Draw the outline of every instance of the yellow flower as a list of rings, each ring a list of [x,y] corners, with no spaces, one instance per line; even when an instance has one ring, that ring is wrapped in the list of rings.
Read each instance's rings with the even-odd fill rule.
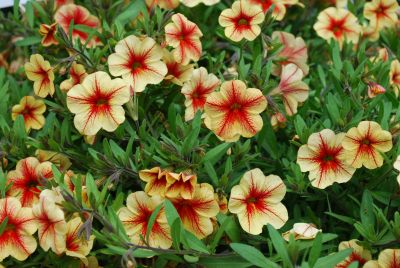
[[[345,249],[350,248],[353,250],[351,254],[346,259],[335,266],[335,268],[345,268],[349,266],[352,263],[356,261],[358,262],[359,267],[362,267],[367,261],[371,259],[371,252],[358,244],[357,245],[358,240],[354,239],[353,239],[349,241],[344,241],[339,244],[339,246],[338,250],[340,251]]]
[[[379,253],[378,259],[377,261],[373,260],[374,261],[369,261],[365,264],[363,268],[399,268],[400,266],[400,249],[386,249]]]
[[[43,37],[41,43],[44,47],[47,47],[53,45],[57,45],[58,43],[59,42],[55,39],[55,35],[57,31],[57,23],[54,23],[50,25],[42,24],[40,25],[39,32]]]
[[[59,167],[61,171],[65,171],[71,166],[71,162],[67,156],[61,153],[52,151],[38,149],[35,153],[36,156],[39,161],[39,162],[43,162],[48,161],[54,164],[58,167]]]
[[[32,129],[36,129],[36,130],[40,129],[44,126],[45,122],[45,118],[43,114],[46,110],[46,106],[42,99],[36,99],[31,96],[26,96],[21,99],[19,104],[12,106],[12,112],[11,116],[13,120],[17,120],[16,119],[18,115],[22,115],[24,119],[24,122],[26,130]]]
[[[225,195],[216,193],[215,192],[214,196],[219,205],[220,213],[225,214],[227,214],[228,210],[228,204],[227,197]]]
[[[193,7],[201,3],[205,4],[203,5],[211,6],[216,4],[220,2],[220,0],[181,0],[182,4],[183,4],[189,7]]]
[[[174,198],[181,197],[184,199],[189,199],[193,198],[194,193],[197,182],[197,176],[192,174],[187,174],[183,172],[178,174],[177,173],[167,172],[166,175],[167,184],[168,184],[165,191],[166,192],[165,196],[169,198]]]
[[[396,0],[373,0],[368,2],[364,5],[364,9],[363,13],[365,18],[369,20],[372,25],[376,25],[378,31],[386,27],[393,27],[397,24],[398,18],[396,12],[399,6]]]
[[[65,92],[67,92],[74,86],[82,83],[84,79],[87,75],[86,71],[83,65],[79,64],[78,64],[74,62],[71,66],[69,72],[70,78],[64,81],[60,84],[60,89]]]
[[[34,91],[37,96],[44,98],[50,94],[51,96],[54,94],[55,90],[53,82],[54,80],[54,74],[51,66],[49,62],[44,60],[43,56],[39,54],[31,55],[29,62],[25,63],[25,71],[28,79],[34,82]]]
[[[321,230],[316,228],[313,224],[305,223],[295,223],[292,229],[282,234],[283,238],[287,241],[291,240],[290,239],[290,235],[294,234],[293,235],[295,240],[307,240],[314,239],[320,231],[321,232],[323,231]]]
[[[166,49],[164,49],[163,52],[163,60],[167,67],[168,71],[168,72],[164,79],[173,83],[177,85],[182,86],[185,82],[189,81],[193,71],[193,64],[183,65],[179,63],[174,59],[173,54]]]
[[[139,171],[139,178],[145,182],[146,182],[145,191],[145,192],[151,196],[159,196],[163,197],[165,196],[165,192],[168,185],[167,177],[166,176],[166,172],[162,171],[159,167],[155,167],[153,168]]]
[[[152,7],[153,9],[155,5],[157,5],[161,8],[166,9],[174,9],[179,6],[179,0],[146,0],[146,5],[151,9]]]
[[[394,89],[395,91],[396,96],[399,96],[400,84],[400,64],[399,60],[396,59],[391,62],[390,75],[389,73],[390,79],[390,83]]]

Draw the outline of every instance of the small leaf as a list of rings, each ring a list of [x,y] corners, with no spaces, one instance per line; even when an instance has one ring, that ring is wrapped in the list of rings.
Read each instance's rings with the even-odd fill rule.
[[[258,267],[268,268],[279,267],[279,266],[268,259],[257,249],[251,246],[244,244],[236,243],[232,243],[231,242],[230,247],[243,258],[248,261],[252,264],[257,266]]]
[[[353,249],[348,248],[337,253],[332,254],[318,259],[314,267],[315,268],[321,268],[334,267],[334,266],[342,261],[351,254],[352,250]]]

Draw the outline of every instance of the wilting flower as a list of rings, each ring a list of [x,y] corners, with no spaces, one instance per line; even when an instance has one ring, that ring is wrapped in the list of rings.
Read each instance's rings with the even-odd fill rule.
[[[36,232],[37,228],[36,222],[32,214],[32,209],[27,207],[21,207],[21,204],[19,200],[13,197],[8,197],[0,200],[0,221],[2,224],[7,216],[7,222],[4,229],[0,235],[0,261],[2,261],[9,256],[11,256],[20,261],[24,260],[36,250],[37,244],[36,240],[33,238],[32,234]]]
[[[115,47],[116,53],[110,55],[108,58],[109,71],[114,76],[121,76],[132,88],[133,92],[142,92],[148,84],[159,84],[164,78],[168,71],[166,65],[161,61],[163,54],[163,52],[159,45],[150,37],[139,38],[133,35],[131,35],[119,41]]]
[[[185,96],[185,104],[186,108],[185,113],[185,121],[188,121],[194,118],[195,113],[198,111],[203,111],[206,100],[209,94],[217,89],[221,81],[212,73],[208,74],[207,70],[203,67],[201,67],[193,71],[192,75],[188,81],[182,87],[181,91]]]
[[[143,241],[146,237],[150,217],[156,208],[162,203],[162,199],[158,196],[149,197],[145,192],[139,191],[129,195],[127,199],[127,207],[123,207],[118,211],[118,215],[123,224],[128,235],[133,243],[139,245],[146,245],[145,241]],[[152,247],[157,247],[165,249],[170,248],[172,244],[172,240],[170,234],[170,228],[167,221],[164,209],[162,208],[159,212],[150,231],[148,245]]]
[[[271,175],[265,176],[261,170],[257,168],[244,173],[239,185],[234,186],[231,191],[231,195],[229,200],[228,207],[230,212],[238,215],[239,222],[242,228],[248,233],[256,235],[261,233],[263,226],[269,223],[275,228],[281,228],[288,219],[288,213],[286,208],[281,202],[286,192],[286,187],[281,178],[275,175]]]
[[[384,87],[374,82],[369,82],[368,85],[368,96],[369,98],[373,98],[377,96],[377,95],[384,94],[386,90]]]
[[[234,1],[231,8],[223,10],[219,18],[219,24],[225,28],[225,35],[230,39],[236,42],[240,42],[243,38],[250,41],[254,40],[260,33],[261,29],[259,25],[263,22],[265,17],[263,11],[260,6],[251,4],[245,0]]]
[[[179,0],[145,0],[147,7],[152,8],[156,5],[157,5],[161,8],[166,9],[174,9],[179,6],[180,3]]]
[[[345,156],[349,164],[355,168],[359,168],[363,165],[369,169],[374,169],[383,165],[383,158],[380,153],[387,152],[392,148],[392,137],[390,132],[383,130],[378,123],[371,121],[361,121],[358,126],[352,128],[348,131],[343,139],[342,144],[345,151]]]
[[[357,261],[359,266],[362,267],[367,261],[371,259],[371,252],[368,250],[357,244],[358,240],[354,239],[353,239],[349,241],[344,241],[339,244],[339,251],[349,248],[353,250],[351,254],[346,259],[335,266],[335,268],[346,268],[352,263],[356,261]]]
[[[57,45],[58,43],[58,42],[55,37],[55,35],[57,31],[57,23],[54,23],[50,25],[42,24],[40,25],[39,32],[43,37],[41,43],[44,47],[47,47],[53,45]]]
[[[50,162],[45,162],[39,163],[38,159],[33,157],[29,157],[18,161],[15,170],[10,171],[7,175],[7,183],[12,184],[10,188],[7,193],[7,195],[16,197],[21,201],[22,206],[30,206],[35,203],[38,199],[40,193],[40,189],[38,187],[43,185],[46,180],[52,179],[53,176]]]
[[[308,140],[307,144],[301,146],[298,151],[297,162],[299,165],[302,172],[306,172],[309,171],[309,178],[313,186],[318,188],[323,189],[331,185],[335,182],[340,183],[344,183],[350,180],[356,169],[346,163],[346,154],[342,144],[345,134],[343,133],[335,134],[331,129],[325,129],[320,132],[311,134]]]
[[[193,66],[192,64],[184,65],[181,64],[176,61],[171,52],[170,52],[166,49],[164,49],[163,53],[163,61],[166,65],[168,70],[167,74],[164,79],[173,83],[177,85],[182,86],[184,82],[188,81],[190,78],[192,74],[193,70]]]
[[[219,205],[220,213],[225,214],[228,212],[228,202],[226,196],[222,194],[215,193],[214,196]]]
[[[200,39],[203,35],[201,31],[198,26],[194,23],[190,21],[182,14],[179,13],[172,16],[172,22],[165,26],[165,32],[166,44],[175,48],[172,52],[174,57],[177,62],[184,65],[188,64],[190,60],[197,61],[200,59],[202,51],[202,45]]]
[[[83,83],[84,78],[86,78],[87,74],[85,69],[83,65],[79,64],[78,64],[74,62],[71,66],[69,72],[70,78],[66,80],[63,81],[60,85],[60,89],[65,92],[67,92],[75,85]]]
[[[283,46],[282,50],[277,54],[277,62],[273,66],[272,74],[277,76],[281,75],[282,67],[288,64],[292,63],[296,65],[301,69],[304,75],[308,75],[309,69],[307,62],[308,54],[306,45],[302,37],[296,37],[290,33],[279,31],[275,31],[272,35],[272,39],[278,39]]]
[[[32,128],[37,130],[43,127],[45,123],[45,118],[43,114],[46,110],[45,104],[43,100],[37,99],[31,96],[24,96],[20,101],[20,103],[12,107],[12,112],[11,116],[13,120],[17,120],[16,119],[18,115],[23,115],[25,127],[27,131]]]
[[[294,64],[290,63],[290,64],[284,66],[281,73],[280,82],[278,86],[270,92],[271,96],[277,95],[281,95],[282,97],[286,112],[289,116],[296,114],[297,112],[298,103],[302,103],[308,98],[308,94],[309,90],[308,85],[301,81],[303,77],[303,73],[301,69]]]
[[[271,122],[271,126],[272,126],[274,130],[278,130],[280,128],[285,128],[287,120],[285,116],[282,113],[278,112],[272,115],[270,120]]]
[[[394,27],[398,20],[396,12],[399,6],[396,0],[373,0],[368,2],[364,5],[364,9],[363,13],[365,18],[369,20],[371,24],[376,26],[378,31],[383,28],[388,27]]]
[[[53,151],[43,150],[39,149],[37,150],[36,150],[35,154],[39,162],[44,162],[48,161],[56,165],[61,171],[65,171],[71,166],[71,162],[67,156],[61,153]]]
[[[183,172],[178,174],[177,173],[167,172],[166,175],[166,179],[168,184],[166,188],[166,197],[170,198],[174,198],[181,197],[184,199],[189,199],[193,198],[194,192],[197,182],[197,176],[193,174],[187,174]]]
[[[201,3],[206,4],[204,5],[210,6],[218,3],[221,0],[181,0],[181,2],[185,5],[189,7],[193,7]]]
[[[166,188],[168,184],[168,182],[166,176],[166,172],[162,171],[159,167],[155,167],[153,168],[139,171],[139,178],[145,182],[146,182],[145,191],[145,192],[151,196],[156,196],[158,195],[164,197],[165,195]]]
[[[211,93],[208,97],[204,107],[205,111],[205,124],[210,129],[222,140],[231,142],[236,141],[242,136],[248,138],[253,136],[262,129],[263,123],[260,113],[264,111],[268,105],[265,97],[259,89],[253,88],[246,88],[245,83],[239,80],[234,80],[222,83],[220,91]]]
[[[361,32],[361,27],[358,22],[356,17],[349,11],[345,9],[341,8],[330,7],[320,12],[317,18],[317,22],[313,25],[315,30],[319,36],[326,40],[334,39],[339,42],[340,47],[342,47],[345,40],[354,44],[358,44],[359,35]]]
[[[291,240],[290,239],[290,235],[293,235],[295,240],[307,240],[314,239],[317,235],[319,233],[323,231],[321,229],[317,229],[313,224],[305,223],[295,223],[292,229],[282,234],[283,238],[287,241]]]
[[[118,78],[112,80],[108,74],[99,70],[98,72],[88,75],[84,80],[82,84],[78,84],[71,88],[67,94],[67,105],[69,110],[75,114],[74,120],[74,124],[78,131],[85,135],[94,135],[101,129],[111,132],[115,130],[125,119],[125,113],[122,105],[126,103],[130,100],[130,92],[124,81]]]
[[[55,21],[61,26],[65,33],[69,33],[70,24],[71,24],[73,20],[74,25],[83,25],[87,27],[91,28],[95,30],[100,27],[100,22],[98,18],[90,14],[90,12],[84,7],[79,5],[71,4],[67,4],[61,6],[55,14],[54,17]],[[83,43],[87,42],[88,37],[89,39],[89,34],[74,28],[72,31],[72,38],[73,40],[77,39]],[[87,45],[90,47],[100,44],[100,42],[96,36],[89,41]]]
[[[51,66],[49,62],[44,60],[44,58],[39,54],[31,55],[29,62],[25,63],[25,71],[28,79],[34,82],[34,91],[37,96],[44,98],[49,94],[52,96],[54,94],[55,90],[53,82],[54,80],[54,74]]]
[[[382,251],[381,251],[378,257],[378,260],[371,260],[366,263],[363,267],[366,268],[396,268],[400,267],[400,249],[386,249]]]
[[[192,199],[184,199],[180,197],[179,198],[171,199],[171,201],[176,209],[182,221],[184,228],[194,234],[197,238],[201,239],[209,235],[213,232],[213,227],[212,223],[211,218],[216,216],[219,211],[219,207],[217,202],[214,198],[214,191],[212,186],[206,183],[196,185]]]
[[[396,96],[400,95],[399,94],[400,86],[400,64],[399,60],[396,59],[391,62],[390,75],[389,73],[390,79],[390,83],[395,89]]]

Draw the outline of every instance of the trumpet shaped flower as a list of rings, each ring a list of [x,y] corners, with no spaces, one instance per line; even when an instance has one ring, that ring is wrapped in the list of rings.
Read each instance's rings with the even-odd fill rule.
[[[164,197],[166,189],[169,183],[168,183],[166,175],[166,172],[161,170],[158,166],[153,168],[139,171],[139,178],[145,182],[146,182],[145,191],[148,195],[153,196],[159,196]]]
[[[294,234],[293,235],[295,240],[310,240],[315,238],[319,232],[322,232],[322,230],[316,228],[313,224],[305,223],[295,223],[292,229],[282,234],[283,238],[287,241],[291,240],[290,239],[290,235]]]
[[[85,69],[83,65],[79,64],[78,64],[74,62],[71,66],[69,71],[69,75],[71,77],[68,79],[63,81],[60,85],[60,89],[65,92],[67,92],[75,85],[83,83],[84,78],[86,78],[87,74]]]
[[[24,119],[24,122],[26,130],[35,129],[37,130],[42,128],[45,123],[45,118],[43,114],[46,110],[46,106],[43,101],[44,100],[36,99],[31,96],[24,96],[20,101],[20,103],[12,107],[12,112],[11,116],[13,120],[17,120],[16,119],[18,115],[22,115]]]
[[[371,256],[371,252],[368,250],[357,244],[358,240],[354,239],[353,239],[349,241],[344,241],[339,244],[339,251],[350,248],[352,249],[352,253],[346,259],[335,266],[335,268],[346,268],[352,263],[357,261],[359,266],[362,267],[366,262],[372,258]]]
[[[53,45],[57,45],[58,43],[57,39],[55,37],[57,30],[57,23],[54,23],[50,25],[45,24],[41,24],[39,29],[39,33],[43,36],[41,43],[44,47],[47,47]]]
[[[171,52],[170,52],[166,49],[164,49],[163,53],[163,61],[166,65],[168,70],[168,72],[164,79],[173,83],[177,85],[181,86],[190,79],[191,76],[193,71],[193,65],[191,64],[183,65],[177,62],[173,56]]]
[[[378,31],[386,27],[393,27],[397,24],[398,18],[396,12],[399,6],[396,0],[374,0],[367,2],[364,6],[364,12],[363,10],[364,17],[370,21],[370,24],[375,25]]]
[[[193,198],[195,189],[197,182],[197,176],[193,174],[179,173],[180,174],[169,172],[166,175],[166,179],[168,184],[166,188],[166,197],[170,198],[174,198],[181,197],[184,199],[189,199]]]
[[[390,83],[394,89],[397,97],[399,95],[400,85],[400,64],[399,60],[396,59],[391,62],[390,72],[389,77],[390,75]]]
[[[272,16],[273,16],[275,20],[280,21],[283,19],[286,13],[286,9],[285,2],[289,2],[288,1],[282,0],[249,0],[249,4],[256,5],[262,8],[263,12],[266,13],[272,6],[273,4],[274,8],[272,11]]]
[[[51,96],[54,94],[55,90],[53,82],[54,80],[54,75],[53,70],[49,62],[45,60],[40,54],[35,54],[30,56],[30,61],[25,64],[25,71],[28,79],[34,82],[34,91],[37,96],[44,98],[50,94]]]

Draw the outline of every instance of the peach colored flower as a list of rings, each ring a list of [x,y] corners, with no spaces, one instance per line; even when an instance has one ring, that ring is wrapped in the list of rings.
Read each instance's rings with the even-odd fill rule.
[[[275,131],[279,129],[280,128],[285,128],[286,126],[287,119],[286,118],[282,113],[278,112],[275,112],[271,117],[270,122],[271,120],[271,125]]]
[[[32,214],[32,209],[27,207],[21,207],[21,204],[19,200],[13,197],[9,197],[0,199],[0,221],[2,224],[7,216],[7,223],[4,229],[0,235],[0,259],[1,263],[7,257],[11,256],[20,261],[26,260],[37,248],[37,243],[33,236],[37,229],[37,225]]]
[[[265,97],[259,89],[251,88],[246,88],[246,84],[239,80],[233,80],[222,83],[220,91],[211,93],[208,97],[204,107],[205,111],[205,125],[217,135],[219,139],[231,142],[236,141],[242,136],[248,138],[253,136],[262,129],[263,123],[260,113],[266,109],[267,105],[267,101]]]
[[[379,39],[380,33],[379,29],[377,24],[371,23],[365,24],[367,23],[363,23],[362,26],[362,36],[366,38],[371,41],[376,41]]]
[[[330,7],[320,12],[317,18],[317,22],[314,24],[314,28],[318,35],[322,38],[329,41],[331,39],[338,41],[341,48],[345,40],[354,44],[358,43],[359,36],[361,32],[361,27],[358,22],[357,17],[353,15],[350,11],[342,8]]]
[[[145,182],[146,182],[145,191],[148,195],[153,196],[159,196],[163,197],[165,196],[165,192],[168,185],[168,183],[166,175],[167,172],[163,171],[158,167],[154,167],[154,168],[139,171],[139,178]]]
[[[282,234],[283,238],[287,241],[291,240],[290,239],[290,235],[293,235],[295,240],[310,240],[315,238],[316,237],[318,233],[322,232],[322,230],[315,227],[315,225],[307,223],[295,223],[292,229]]]
[[[280,21],[283,19],[286,13],[285,0],[249,0],[249,4],[255,5],[261,7],[264,13],[266,13],[274,4],[274,8],[272,12],[272,16],[273,16],[275,20]]]
[[[161,61],[163,54],[161,47],[150,37],[139,38],[133,35],[131,35],[119,41],[115,47],[116,53],[111,54],[108,58],[109,71],[114,76],[121,76],[132,88],[133,92],[142,92],[148,84],[159,84],[164,78],[168,71],[165,63]]]
[[[346,163],[346,153],[342,145],[345,134],[343,133],[335,134],[331,129],[325,129],[320,132],[311,134],[308,140],[307,144],[300,146],[297,157],[297,162],[302,172],[306,172],[309,171],[309,179],[314,187],[323,189],[331,185],[335,182],[340,183],[344,183],[350,180],[356,169]]]
[[[382,86],[374,82],[369,82],[368,85],[368,97],[372,99],[378,95],[383,94],[386,92],[386,89]]]
[[[216,193],[215,192],[214,196],[219,205],[220,213],[225,214],[227,214],[228,210],[228,204],[227,197],[225,195]]]
[[[186,108],[185,113],[185,121],[188,121],[194,118],[195,113],[198,111],[203,111],[206,100],[209,94],[217,89],[221,81],[213,74],[208,74],[207,70],[203,67],[201,67],[193,71],[191,76],[189,80],[185,82],[180,92],[185,95],[185,104]]]
[[[177,85],[181,86],[190,79],[191,76],[193,71],[193,66],[192,64],[184,65],[181,64],[176,61],[171,52],[170,53],[167,49],[163,49],[163,61],[166,65],[168,70],[167,74],[164,79],[173,83]]]
[[[36,99],[31,96],[26,96],[21,99],[19,104],[13,106],[12,111],[11,118],[15,121],[18,115],[22,115],[24,119],[24,122],[26,130],[35,129],[37,130],[42,128],[45,123],[45,118],[43,114],[46,110],[46,106],[42,99]]]
[[[399,6],[396,0],[373,0],[366,3],[364,6],[363,14],[365,18],[369,20],[372,25],[376,25],[378,31],[386,27],[393,27],[397,24],[398,18],[396,12]]]
[[[358,240],[354,239],[353,239],[349,241],[344,241],[339,244],[339,251],[349,248],[351,248],[353,251],[350,256],[349,256],[343,261],[336,265],[335,268],[346,268],[352,263],[356,261],[357,261],[359,266],[362,267],[366,262],[372,258],[371,256],[371,252],[368,250],[362,247],[361,245],[357,244]]]
[[[399,268],[400,266],[400,249],[386,249],[382,251],[381,251],[378,257],[378,260],[369,261],[362,267],[365,268]]]
[[[156,207],[162,203],[162,199],[158,196],[149,197],[143,190],[129,195],[126,202],[127,207],[123,207],[118,211],[118,215],[123,224],[128,235],[133,243],[139,245],[143,245],[147,244],[143,240],[146,236],[149,220]],[[164,209],[162,208],[157,216],[150,232],[148,246],[166,249],[171,247],[172,243],[170,232],[170,228],[167,221]]]
[[[73,62],[69,70],[70,79],[64,80],[60,85],[60,89],[65,92],[67,92],[75,85],[83,83],[84,78],[88,75],[83,65]]]
[[[231,213],[237,214],[242,229],[251,234],[257,235],[261,233],[263,226],[269,223],[275,228],[281,228],[288,219],[288,213],[286,208],[281,202],[286,192],[286,187],[281,178],[275,175],[271,175],[265,176],[261,170],[257,168],[246,172],[240,181],[240,184],[233,187],[231,191],[231,195],[229,200],[228,207]]]
[[[390,75],[389,73],[390,79],[390,83],[394,89],[397,97],[399,95],[400,85],[400,63],[398,59],[391,61],[390,71]]]
[[[183,172],[179,173],[180,174],[169,172],[166,173],[167,186],[165,192],[165,196],[169,198],[174,198],[181,197],[184,199],[192,199],[194,194],[195,189],[197,182],[197,176],[193,174],[187,174]]]
[[[49,62],[44,60],[44,58],[39,54],[35,54],[30,56],[30,61],[25,64],[25,71],[28,79],[34,82],[34,91],[37,96],[44,98],[50,94],[51,96],[54,94],[55,90],[53,82],[54,80],[54,74],[51,66]]]
[[[182,4],[189,7],[193,7],[201,3],[205,4],[203,5],[211,6],[216,4],[220,2],[220,0],[181,0]]]
[[[62,171],[66,171],[71,165],[69,158],[65,155],[61,153],[53,151],[43,150],[40,149],[36,150],[35,155],[39,161],[40,162],[44,162],[48,161],[54,164]]]
[[[280,82],[278,86],[270,92],[271,96],[277,95],[281,96],[285,107],[286,113],[291,116],[297,113],[298,104],[304,102],[308,97],[309,88],[308,85],[301,81],[303,77],[303,72],[299,67],[291,63],[284,66],[281,73]]]
[[[224,9],[219,17],[219,24],[225,28],[225,35],[233,41],[238,42],[242,40],[243,38],[247,40],[252,41],[261,33],[261,27],[259,26],[264,20],[265,16],[261,7],[257,5],[251,4],[245,0],[240,0],[233,3],[230,9]]]
[[[152,8],[157,5],[158,6],[163,9],[169,9],[167,10],[174,9],[179,6],[180,3],[179,0],[145,0],[147,7],[151,9]]]
[[[172,52],[174,57],[177,62],[186,65],[192,60],[196,62],[200,59],[202,51],[202,45],[200,39],[203,35],[201,31],[198,26],[194,23],[190,21],[182,14],[179,13],[172,16],[172,22],[165,26],[165,32],[166,44],[174,48]]]
[[[53,45],[57,45],[58,43],[57,39],[55,37],[57,30],[57,23],[54,23],[50,25],[42,24],[40,25],[39,32],[43,37],[41,43],[44,47],[47,47]]]
[[[119,125],[125,121],[125,113],[122,105],[126,103],[130,100],[130,92],[124,81],[118,78],[112,80],[107,73],[98,70],[98,72],[88,75],[84,80],[82,84],[77,84],[68,91],[67,96],[67,106],[70,111],[75,114],[74,120],[74,124],[78,131],[85,135],[94,135],[101,129],[111,132],[115,130]]]
[[[378,123],[371,121],[361,121],[358,126],[350,129],[343,138],[342,145],[345,150],[344,155],[350,165],[356,168],[360,168],[363,164],[367,169],[374,169],[383,165],[383,158],[380,153],[391,151],[392,145],[392,136],[390,132],[383,130]]]

